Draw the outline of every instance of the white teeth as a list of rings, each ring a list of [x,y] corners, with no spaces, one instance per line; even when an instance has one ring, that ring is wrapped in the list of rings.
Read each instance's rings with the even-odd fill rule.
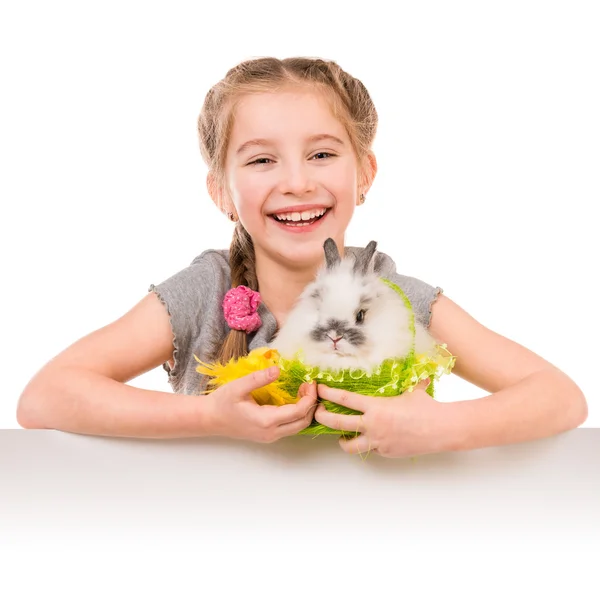
[[[295,212],[280,214],[276,216],[277,219],[282,220],[294,221],[309,220],[316,217],[321,216],[326,212],[326,209],[318,209],[318,210],[299,212]]]

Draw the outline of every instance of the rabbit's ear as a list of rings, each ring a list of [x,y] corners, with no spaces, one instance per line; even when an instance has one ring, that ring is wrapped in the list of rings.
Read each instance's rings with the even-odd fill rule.
[[[324,248],[326,264],[328,271],[334,267],[339,264],[341,260],[340,256],[339,251],[335,242],[332,238],[328,238],[324,243]]]
[[[375,254],[377,243],[376,241],[371,241],[362,252],[357,255],[354,266],[354,272],[360,274],[365,275],[374,270]]]

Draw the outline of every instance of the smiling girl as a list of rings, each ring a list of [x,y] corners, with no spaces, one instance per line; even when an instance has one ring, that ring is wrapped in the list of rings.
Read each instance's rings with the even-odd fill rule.
[[[400,398],[371,398],[321,386],[303,385],[296,405],[258,406],[249,393],[277,378],[278,370],[258,372],[227,384],[206,397],[197,397],[201,387],[194,354],[205,361],[226,361],[268,343],[323,262],[323,241],[332,237],[342,255],[358,250],[345,245],[346,230],[357,209],[366,199],[378,168],[372,147],[378,123],[377,112],[364,85],[331,61],[303,58],[263,58],[240,63],[208,92],[198,122],[201,152],[209,170],[207,185],[212,200],[236,225],[230,249],[205,249],[189,266],[158,285],[150,285],[149,293],[119,319],[79,340],[48,363],[31,380],[19,399],[17,418],[22,427],[55,429],[100,435],[144,437],[223,436],[268,443],[299,432],[314,420],[333,428],[356,430],[361,435],[339,443],[346,452],[375,451],[384,456],[397,457],[513,443],[556,434],[581,425],[587,417],[587,403],[579,387],[564,373],[533,352],[482,325],[435,286],[396,272],[394,260],[382,252],[377,254],[378,271],[401,287],[410,299],[417,319],[457,358],[454,373],[488,392],[480,398],[442,404],[425,393],[426,381]],[[163,364],[174,393],[137,389],[126,382]],[[317,406],[317,395],[362,412],[362,416],[339,416]],[[226,315],[223,308],[248,299],[255,304],[253,314],[235,319]]]

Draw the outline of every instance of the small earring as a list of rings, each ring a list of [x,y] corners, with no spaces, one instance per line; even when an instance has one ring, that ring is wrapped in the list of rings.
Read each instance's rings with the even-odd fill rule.
[[[235,222],[236,220],[233,214],[234,213],[228,212],[226,213],[230,221]]]
[[[361,205],[365,202],[366,198],[364,194],[362,193],[361,192],[359,203]]]

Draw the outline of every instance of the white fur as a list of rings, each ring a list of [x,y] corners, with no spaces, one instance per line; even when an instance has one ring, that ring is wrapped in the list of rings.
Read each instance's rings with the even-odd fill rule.
[[[358,368],[370,371],[385,359],[406,356],[410,349],[412,337],[409,326],[410,314],[401,296],[382,281],[376,273],[357,275],[352,272],[353,260],[345,257],[333,271],[328,271],[323,267],[313,282],[306,287],[270,345],[278,350],[284,358],[292,358],[299,350],[306,363],[316,367],[333,369]],[[323,326],[332,318],[355,323],[355,316],[360,307],[360,299],[364,293],[376,298],[370,306],[360,327],[366,337],[366,344],[356,347],[343,338],[338,344],[339,353],[335,351],[333,342],[329,340],[317,342],[311,339],[310,332],[318,326]],[[435,342],[427,330],[415,317],[415,348],[417,353],[430,351]],[[322,290],[322,300],[316,300],[310,296],[317,289]]]

